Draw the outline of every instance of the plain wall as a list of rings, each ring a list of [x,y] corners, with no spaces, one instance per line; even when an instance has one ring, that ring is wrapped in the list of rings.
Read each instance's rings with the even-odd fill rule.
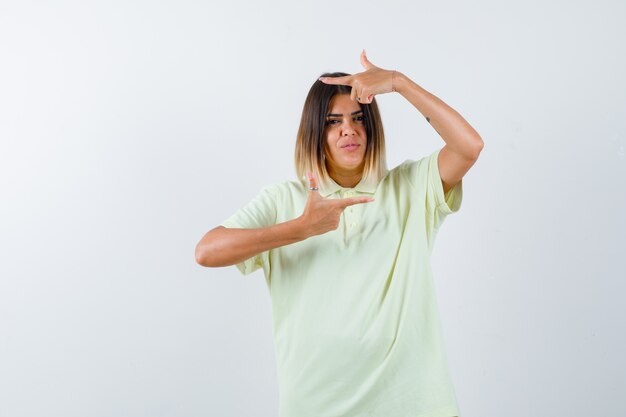
[[[448,356],[462,416],[496,417],[625,415],[626,381],[624,316],[626,211],[626,60],[624,51],[626,2],[616,1],[288,2],[112,1],[0,2],[0,416],[151,416],[276,416],[278,398],[269,296],[261,269],[244,278],[235,267],[208,269],[195,264],[194,248],[203,235],[251,199],[267,183],[296,178],[292,154],[305,95],[323,71],[360,72],[359,53],[364,47],[375,66],[400,71],[458,111],[481,134],[486,147],[464,179],[461,211],[448,216],[438,236],[432,260]],[[445,143],[408,100],[396,93],[377,96],[386,132],[389,167],[428,155]]]

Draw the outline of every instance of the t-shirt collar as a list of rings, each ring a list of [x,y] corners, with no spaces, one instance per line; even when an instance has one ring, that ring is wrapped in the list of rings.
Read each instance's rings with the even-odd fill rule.
[[[327,197],[330,195],[335,193],[340,190],[347,190],[348,188],[343,187],[338,184],[329,176],[326,180],[322,179],[318,181],[319,192],[323,197]],[[377,187],[379,181],[371,176],[373,175],[368,175],[368,177],[362,179],[354,188],[356,191],[364,193],[374,194]]]

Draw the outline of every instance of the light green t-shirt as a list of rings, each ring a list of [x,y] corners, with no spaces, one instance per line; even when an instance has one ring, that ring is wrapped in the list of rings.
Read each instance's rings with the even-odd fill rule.
[[[262,267],[271,298],[279,391],[279,417],[451,417],[460,415],[448,366],[430,263],[430,256],[438,229],[448,214],[459,210],[462,199],[462,181],[444,195],[438,167],[438,150],[418,160],[407,160],[390,171],[376,184],[364,180],[352,189],[344,188],[332,181],[320,184],[320,193],[327,198],[373,195],[375,202],[352,205],[344,210],[337,229],[296,243],[266,251],[236,265],[245,276]],[[220,225],[235,228],[259,228],[291,220],[302,214],[308,197],[308,183],[304,181],[286,181],[265,186],[257,196]]]

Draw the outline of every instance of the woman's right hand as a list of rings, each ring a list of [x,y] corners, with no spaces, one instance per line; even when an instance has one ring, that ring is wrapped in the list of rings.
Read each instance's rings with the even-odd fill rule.
[[[344,209],[351,205],[375,201],[370,197],[357,197],[338,199],[330,199],[322,197],[317,190],[309,190],[307,202],[303,214],[299,217],[308,236],[319,235],[338,228],[340,217]],[[317,180],[311,172],[307,173],[311,188],[318,188]]]

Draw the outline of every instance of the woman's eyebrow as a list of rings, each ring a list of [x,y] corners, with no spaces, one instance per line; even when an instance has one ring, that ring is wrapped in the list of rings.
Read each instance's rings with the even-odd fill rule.
[[[331,114],[333,113],[327,115],[329,116],[326,117],[341,117],[344,115],[342,114]],[[363,110],[358,110],[356,111],[351,113],[351,115],[354,115],[359,113],[363,113]]]

